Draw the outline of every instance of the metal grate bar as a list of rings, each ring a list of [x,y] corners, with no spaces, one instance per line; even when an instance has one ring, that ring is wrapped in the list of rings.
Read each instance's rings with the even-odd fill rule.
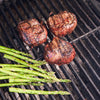
[[[30,14],[28,14],[28,12],[26,8],[26,6],[25,8],[22,2],[22,0],[19,0],[18,4],[19,2],[25,14],[26,16],[27,14],[27,18],[30,18]]]
[[[72,84],[74,89],[74,87],[78,94],[79,94],[79,97],[84,98],[83,96],[79,89],[73,80],[72,80],[71,76],[69,74],[67,74],[67,76],[65,74],[66,78],[71,79],[72,80],[72,82],[71,81]],[[60,75],[55,66],[51,66],[54,72],[55,71],[56,72],[56,75],[57,77],[60,77]],[[63,73],[66,74],[66,73]],[[60,70],[60,69],[59,69]],[[62,70],[62,69],[61,70]],[[68,73],[68,72],[67,72]],[[84,99],[83,100],[84,100]]]
[[[14,22],[14,23],[18,23],[17,22],[14,17],[13,13],[11,12],[11,8],[7,6],[4,5],[4,7],[8,10],[10,15]]]
[[[45,84],[44,86],[46,90],[51,91],[51,89],[50,89],[48,84]],[[54,96],[50,95],[49,94],[49,98],[51,98],[51,100],[56,100],[56,98]]]
[[[85,45],[83,42],[83,40],[82,42],[80,38],[80,42],[88,53],[95,62],[97,65],[98,67],[99,65],[99,64],[94,57],[87,47]],[[91,43],[91,42],[90,41],[90,43]],[[99,54],[100,56],[100,53]]]
[[[52,10],[48,9],[47,5],[45,4],[44,0],[40,0],[43,5],[46,9],[49,14],[51,11]]]
[[[94,37],[99,44],[100,44],[100,40],[99,36],[96,36],[96,34],[94,34]],[[98,30],[97,32],[99,33],[100,31]]]
[[[93,69],[92,67],[88,61],[89,60],[86,60],[86,58],[82,55],[81,51],[80,53],[82,56],[82,58],[83,56],[86,62],[87,61],[89,63],[87,64],[91,66],[90,68],[94,74],[95,76],[96,74],[96,76],[99,80],[99,77]],[[85,73],[90,81],[93,85],[95,88],[96,86],[94,84],[94,83],[91,79],[87,74],[86,71]],[[79,48],[75,46],[77,49]],[[96,87],[97,92],[98,90]],[[83,43],[82,45],[84,45]],[[80,50],[79,49],[79,51],[80,51]],[[85,70],[84,69],[84,71],[85,71]],[[100,92],[98,92],[98,93],[99,93]]]
[[[84,87],[87,87],[83,89],[86,89],[88,91],[87,93],[89,93],[90,96],[93,100],[96,100],[94,99],[96,97],[94,96],[95,91],[94,88],[91,87],[91,89],[90,88],[88,88],[88,84],[92,84],[89,81],[88,84],[87,83],[84,79],[82,83],[82,80],[80,80],[80,78],[82,79],[80,76],[77,76],[77,72],[75,73],[76,74],[75,76],[76,76],[77,78],[79,78],[79,80],[82,84],[81,85],[83,85]],[[77,63],[77,60],[75,59],[74,61],[75,61],[75,62],[79,68],[81,67],[82,68],[82,71],[80,70],[81,72],[84,73],[84,75],[86,75],[86,73],[83,72],[84,68],[82,68],[83,66],[81,64]],[[88,79],[86,78],[86,76],[84,76],[88,82]],[[96,92],[97,94],[96,95],[99,95],[98,92]],[[88,94],[87,94],[88,97]],[[75,70],[74,68],[73,68]],[[96,90],[97,91],[97,90]],[[84,94],[84,93],[83,94]]]
[[[50,2],[50,3],[52,7],[55,11],[57,14],[59,12],[54,5],[51,0],[47,1]]]
[[[82,12],[82,14],[83,12],[85,16],[89,19],[92,24],[96,27],[96,25],[94,21],[93,23],[93,19],[90,18],[93,18],[88,16],[92,13],[85,13],[88,11],[85,11],[81,8],[83,7],[79,5],[79,3],[74,0],[73,4],[75,4],[79,7]],[[95,17],[95,22],[97,20]],[[87,14],[88,14],[88,15],[87,16]],[[93,15],[92,14],[92,16],[93,16]],[[84,16],[84,18],[85,18],[85,17]]]
[[[85,11],[83,9],[85,9],[85,6],[82,6],[85,5],[86,3],[82,3],[82,2],[78,1],[77,2],[75,1],[77,3],[77,5],[79,5],[79,8],[81,8],[81,10],[83,10],[84,13],[85,13],[86,16],[87,14],[90,15],[91,17],[89,17],[94,19],[94,22],[97,22],[99,26],[100,25],[100,20],[97,18],[95,14],[92,13],[92,14],[90,13],[91,12],[91,9],[89,9],[89,6],[87,6],[88,9],[86,9]],[[78,2],[82,3],[81,6],[78,4]],[[84,8],[82,9],[82,7]],[[88,13],[86,14],[86,12]],[[95,16],[95,19],[94,16]],[[88,9],[89,9],[89,10]],[[88,11],[88,12],[87,12]],[[96,26],[96,25],[95,26]],[[93,35],[94,36],[94,35]]]
[[[90,32],[84,33],[84,31],[80,27],[79,30],[81,30],[82,33],[84,33],[84,35],[81,35],[79,38],[78,34],[76,34],[76,31],[75,33],[77,37],[75,40],[77,40],[85,37],[89,43],[90,43],[94,49],[98,54],[99,55],[99,52],[96,47],[93,45],[93,43],[92,43],[93,41],[90,40],[88,37],[85,36],[89,35],[89,33],[92,34],[95,39],[95,35],[94,34],[93,35],[91,31]],[[99,28],[98,26],[96,29],[94,29],[94,31]],[[74,40],[73,41],[75,42]],[[91,32],[91,33],[90,33]],[[72,42],[72,41],[71,42]]]
[[[97,88],[92,80],[83,67],[80,65],[80,66],[82,70],[85,74],[87,78],[88,78],[91,83],[95,88],[99,95],[99,91],[98,88]],[[81,56],[86,62],[89,66],[91,66],[90,70],[92,67],[88,61],[85,57],[75,45],[75,49],[76,47]],[[96,77],[99,79],[99,76]]]
[[[65,10],[63,6],[59,0],[57,2],[59,6],[62,10]]]
[[[17,8],[15,4],[12,0],[9,0],[13,6],[16,11],[18,15],[21,19],[22,20],[24,20],[22,16],[21,17],[20,13]]]
[[[82,87],[84,87],[84,88],[87,92],[89,96],[90,94],[90,96],[93,100],[94,98],[92,94],[87,87],[81,78],[78,74],[76,70],[73,68],[71,64],[69,66],[74,73],[74,74],[80,83],[81,83]]]
[[[19,94],[20,98],[23,100],[27,100],[25,95],[20,93]],[[14,86],[17,88],[21,88],[21,86]]]
[[[77,19],[81,18],[80,14],[78,14],[77,13],[77,11],[78,10],[73,9],[73,7],[70,7],[74,10],[75,10],[75,12],[77,15],[77,18],[79,15],[79,18]],[[72,6],[70,3],[65,1],[67,4],[68,5],[69,3],[69,7]],[[91,30],[91,28],[86,25],[89,30]],[[81,20],[85,25],[84,21],[85,22],[82,18]],[[78,26],[80,27],[79,24]],[[84,28],[79,28],[82,29]],[[85,32],[85,29],[84,30]],[[94,35],[93,34],[93,36],[94,36]]]
[[[69,10],[70,9],[70,11],[75,12],[76,15],[80,25],[84,29],[85,32],[88,32],[91,28],[87,25],[87,23],[81,18],[81,16],[77,13],[77,10],[74,7],[72,7],[72,5],[68,2],[66,0],[63,1],[65,2]],[[80,23],[82,23],[80,24]],[[82,24],[82,25],[81,25]]]
[[[67,78],[71,79],[72,82],[70,83],[73,87],[74,89],[75,87],[75,91],[77,91],[79,99],[82,100],[86,99],[85,98],[81,92],[78,87],[75,83],[74,81],[76,80],[73,80],[69,74],[69,72],[66,73],[66,68],[64,67],[68,67],[63,65],[62,68],[62,70],[64,74]]]
[[[69,42],[72,43],[78,41],[78,40],[83,38],[92,33],[100,29],[100,25],[99,27],[97,27],[94,29],[90,31],[79,37]],[[97,41],[98,41],[98,40],[97,39]]]
[[[96,27],[92,20],[87,16],[85,12],[83,12],[83,11],[79,5],[78,5],[73,1],[74,2],[70,2],[71,5],[75,7],[76,10],[76,7],[80,8],[78,9],[77,10],[79,16],[80,14],[80,16],[88,25],[90,27],[93,29]],[[77,6],[75,6],[75,5],[76,5]],[[78,7],[78,6],[79,6],[80,7]],[[88,19],[87,20],[87,18],[88,18]]]
[[[39,98],[36,98],[36,95],[29,94],[30,99],[28,98],[30,100],[37,100]],[[34,90],[30,87],[32,86],[25,86],[26,89],[31,89]]]
[[[98,65],[98,67],[99,67],[99,66]]]
[[[94,7],[93,1],[92,3],[91,1],[87,0],[86,5],[88,3],[90,9],[100,18],[100,9],[97,9],[95,5]],[[98,1],[100,0],[96,0]],[[94,2],[95,2],[95,1],[94,0]]]
[[[100,54],[99,51],[97,49],[94,44],[92,43],[93,41],[90,40],[88,37],[88,35],[90,35],[90,34],[93,35],[94,38],[97,38],[94,36],[93,32],[97,31],[100,27],[95,28],[95,29],[89,32],[86,33],[84,35],[82,35],[79,37],[77,36],[77,34],[76,34],[77,38],[71,41],[70,41],[70,43],[73,43],[80,39],[86,38],[87,40],[92,46],[94,49],[98,53],[98,56]],[[81,30],[82,33],[85,33]],[[76,32],[75,32],[76,33]],[[98,40],[97,41],[98,41]]]
[[[58,78],[62,78],[63,75],[59,74],[62,73],[62,71],[60,67],[58,71],[56,67],[58,66],[54,66],[52,65],[50,66],[54,72],[57,72],[55,73]],[[64,83],[62,84],[61,84],[63,88],[71,93],[71,90],[67,87],[65,83]],[[55,87],[56,87],[57,91],[58,90],[56,84],[52,85]],[[74,100],[73,94],[72,93],[70,100],[72,98]],[[69,78],[68,76],[67,78]],[[64,74],[64,76],[65,76],[65,75]]]
[[[10,45],[14,45],[14,43],[12,41],[11,36],[10,38],[8,34],[7,33],[7,32],[1,22],[0,20],[0,25],[3,32],[8,38],[5,40],[8,40],[10,44]],[[5,41],[3,39],[0,40]],[[1,36],[1,38],[2,38],[2,37]],[[8,44],[8,43],[7,42],[7,44]]]
[[[6,32],[7,37],[10,38],[10,43],[12,43],[13,47],[17,49],[15,44],[13,44],[15,43],[11,41],[13,41],[11,37],[11,36],[15,35],[17,39],[18,37],[18,36],[14,34],[13,33],[17,33],[15,31],[11,26],[7,17],[2,9],[1,10],[2,14],[4,19],[11,30],[12,32],[12,34],[9,34],[8,36],[9,31],[8,33]],[[2,26],[3,30],[5,31],[4,27],[3,29],[3,24]],[[22,49],[25,50],[25,47],[21,46],[24,48]],[[21,41],[20,44],[21,45]]]
[[[83,90],[84,88],[86,92],[87,90],[87,94],[89,97],[90,95],[90,98],[94,99],[93,95],[92,94],[85,84],[82,80],[80,76],[78,75],[77,71],[74,71],[76,70],[72,67],[71,63],[69,66],[72,71],[73,71],[75,76],[76,76],[77,81],[80,82],[81,86],[82,88],[83,86]],[[86,95],[86,94],[82,93],[82,94]],[[74,80],[73,79],[73,81],[74,81]],[[85,99],[85,96],[84,97]],[[83,98],[83,100],[84,100],[84,99]]]
[[[58,86],[56,85],[58,84],[52,84],[52,85],[55,89],[56,90],[60,91],[58,90],[60,90]],[[66,100],[63,95],[57,95],[61,98],[58,99],[62,100]]]
[[[99,64],[94,57],[87,47],[85,45],[83,42],[83,40],[82,42],[80,38],[81,45],[82,44],[85,49],[89,54],[91,57],[95,62],[99,67]],[[89,41],[89,40],[88,39],[88,41]],[[91,45],[91,42],[90,43]],[[100,53],[99,52],[99,54],[100,54]]]
[[[34,9],[31,3],[27,0],[26,1],[28,6],[32,11],[35,17],[35,18],[39,20],[39,19],[36,13],[37,13]]]
[[[6,100],[6,97],[3,95],[5,95],[3,91],[0,89],[0,100]]]
[[[46,100],[45,96],[43,95],[39,95],[40,99],[42,100]],[[41,90],[41,88],[39,87],[34,86],[36,90]]]
[[[1,23],[0,21],[0,26],[3,32],[3,35],[0,34],[0,39],[3,43],[4,39],[5,41],[4,45],[7,45],[9,41],[10,45],[12,45],[12,43],[10,43],[10,39],[9,38],[5,38],[4,33],[6,36],[7,31],[6,33],[5,29]],[[8,42],[7,43],[7,41],[8,41]]]
[[[38,9],[45,19],[46,21],[47,18],[46,13],[45,15],[42,9],[41,9],[37,2],[38,1],[33,0],[36,5],[37,9]]]
[[[84,10],[86,13],[87,11],[87,13],[90,17],[91,18],[94,20],[94,24],[95,23],[98,25],[100,25],[99,21],[100,23],[100,21],[98,17],[99,16],[95,16],[97,15],[92,11],[94,10],[91,10],[90,6],[85,3],[84,2],[84,1],[79,2],[81,1],[77,1]],[[95,19],[96,19],[97,20],[95,20]]]

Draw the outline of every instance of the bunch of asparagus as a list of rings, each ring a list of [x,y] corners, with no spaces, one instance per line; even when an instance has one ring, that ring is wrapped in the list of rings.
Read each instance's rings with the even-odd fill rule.
[[[12,86],[21,85],[28,85],[39,86],[43,86],[45,82],[46,83],[62,82],[66,82],[67,83],[71,81],[68,79],[59,79],[54,76],[54,72],[48,72],[45,70],[38,67],[39,66],[44,65],[42,64],[46,64],[46,62],[45,61],[41,61],[33,60],[31,55],[23,52],[21,52],[17,50],[9,48],[2,46],[0,46],[0,52],[3,53],[4,53],[4,58],[6,58],[13,61],[17,62],[19,64],[0,64],[0,80],[8,79],[9,81],[9,83],[4,83],[0,84],[0,87]],[[33,94],[44,94],[42,95],[54,94],[69,95],[70,93],[66,91],[50,91],[36,90],[20,89],[22,88],[9,87],[9,91],[12,92],[22,93]],[[33,69],[30,69],[31,68]]]

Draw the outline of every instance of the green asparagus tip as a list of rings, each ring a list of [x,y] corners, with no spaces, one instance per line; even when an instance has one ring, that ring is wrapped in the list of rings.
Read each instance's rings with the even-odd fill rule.
[[[68,79],[59,79],[59,82],[64,82],[68,83],[72,81]]]

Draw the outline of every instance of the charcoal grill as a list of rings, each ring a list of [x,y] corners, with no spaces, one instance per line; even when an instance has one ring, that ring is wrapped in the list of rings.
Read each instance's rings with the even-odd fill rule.
[[[64,83],[45,84],[45,86],[43,87],[23,86],[20,87],[22,88],[33,89],[40,90],[38,89],[47,90],[63,90],[68,91],[72,94],[68,96],[64,95],[65,96],[59,95],[32,95],[13,93],[9,93],[8,88],[0,88],[0,100],[100,100],[100,1],[98,0],[0,0],[0,45],[3,45],[9,47],[14,48],[21,51],[27,52],[33,55],[34,59],[43,59],[43,51],[44,45],[39,46],[35,47],[31,50],[29,48],[19,37],[16,27],[18,23],[22,20],[23,20],[31,18],[36,18],[40,21],[42,19],[45,23],[49,15],[50,12],[57,13],[63,10],[67,10],[74,13],[77,17],[78,21],[78,24],[76,28],[73,33],[64,37],[64,39],[70,42],[74,47],[76,51],[76,56],[74,60],[69,64],[61,65],[63,66],[50,65],[48,64],[40,67],[47,69],[49,71],[55,71],[56,77],[61,78],[66,78],[71,79],[72,82],[68,84]],[[12,63],[12,62],[3,58],[1,54],[0,55],[0,63]],[[48,40],[49,42],[52,38],[52,34],[48,29]],[[4,83],[7,80],[3,80]]]

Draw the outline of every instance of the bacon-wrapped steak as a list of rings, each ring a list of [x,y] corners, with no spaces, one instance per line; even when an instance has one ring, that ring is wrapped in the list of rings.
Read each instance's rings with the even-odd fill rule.
[[[56,64],[60,65],[64,64],[68,64],[74,59],[75,55],[75,50],[72,45],[68,42],[61,39],[57,37],[54,37],[52,41],[48,44],[45,46],[45,52],[44,57],[47,62],[51,64]]]
[[[59,37],[65,36],[66,35],[72,33],[72,32],[75,28],[77,24],[77,20],[75,15],[72,13],[65,11],[63,11],[55,15],[49,17],[47,21],[48,26],[52,33]]]
[[[30,46],[33,46],[31,47],[36,46],[37,46],[45,42],[47,38],[47,30],[45,26],[38,22],[38,20],[34,19],[29,19],[31,20],[26,20],[19,23],[18,26],[18,30],[20,34],[20,35],[24,42]]]

